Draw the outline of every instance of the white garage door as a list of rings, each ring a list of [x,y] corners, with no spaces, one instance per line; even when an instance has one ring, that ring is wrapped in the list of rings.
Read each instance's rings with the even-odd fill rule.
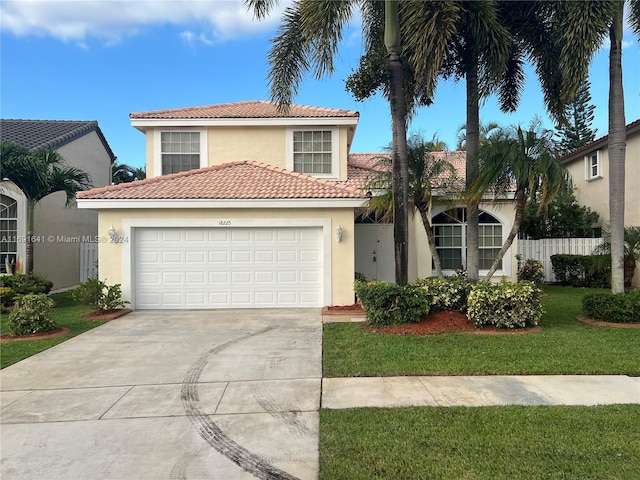
[[[141,309],[233,308],[287,307],[317,307],[322,305],[323,293],[323,269],[322,228],[142,228],[136,230],[134,259],[135,267],[135,307]]]

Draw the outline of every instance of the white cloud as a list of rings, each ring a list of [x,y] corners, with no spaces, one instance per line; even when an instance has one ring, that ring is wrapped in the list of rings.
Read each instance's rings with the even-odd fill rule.
[[[163,25],[172,25],[186,28],[180,36],[187,42],[198,41],[208,44],[270,29],[278,23],[286,2],[279,6],[270,17],[260,22],[254,20],[252,15],[243,4],[242,0],[90,0],[1,0],[0,5],[0,28],[3,33],[9,33],[19,36],[47,36],[61,40],[85,44],[88,39],[95,38],[108,43],[119,42],[123,37],[136,35],[151,27]]]

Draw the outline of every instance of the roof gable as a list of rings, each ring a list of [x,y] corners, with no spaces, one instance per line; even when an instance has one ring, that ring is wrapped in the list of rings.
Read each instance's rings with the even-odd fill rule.
[[[558,159],[559,162],[565,164],[583,156],[592,151],[598,150],[607,145],[608,145],[608,134],[607,134],[586,144],[571,152],[563,156]],[[640,132],[640,119],[626,125],[627,136],[633,135]]]
[[[117,160],[100,129],[97,121],[72,121],[48,120],[4,119],[0,119],[0,140],[12,142],[32,150],[41,148],[48,149],[56,149],[81,137],[94,130],[100,139],[112,162]]]
[[[366,198],[366,194],[356,187],[318,178],[253,161],[240,161],[158,177],[145,180],[95,189],[78,193],[76,198],[84,200],[102,200],[113,199],[132,200],[137,199],[160,200],[173,199],[178,200],[207,199],[211,200],[304,199],[355,199]]]

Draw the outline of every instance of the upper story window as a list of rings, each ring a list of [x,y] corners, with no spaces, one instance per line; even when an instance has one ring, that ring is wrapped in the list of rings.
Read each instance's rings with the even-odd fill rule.
[[[294,171],[320,177],[335,178],[339,176],[339,140],[338,129],[330,128],[323,129],[290,129],[287,136],[288,148],[287,168]]]
[[[586,180],[594,180],[592,179],[602,178],[602,168],[600,158],[600,152],[598,151],[590,154],[585,157],[585,166]]]
[[[153,176],[158,176],[206,167],[208,159],[207,154],[207,132],[203,129],[178,129],[164,130],[156,129],[154,133],[154,143]]]
[[[200,168],[200,132],[161,132],[161,143],[162,173],[163,175]]]

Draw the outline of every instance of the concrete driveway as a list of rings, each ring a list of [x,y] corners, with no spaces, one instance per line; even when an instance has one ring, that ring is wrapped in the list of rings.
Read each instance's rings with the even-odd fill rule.
[[[1,456],[0,477],[4,479],[139,479],[316,479],[318,470],[318,415],[321,385],[321,315],[317,309],[289,309],[285,310],[137,311],[104,325],[1,371]]]

